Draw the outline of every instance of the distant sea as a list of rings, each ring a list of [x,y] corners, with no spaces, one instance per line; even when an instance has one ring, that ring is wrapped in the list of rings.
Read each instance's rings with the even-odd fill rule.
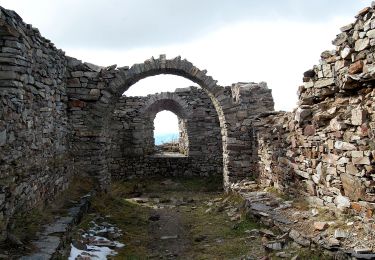
[[[169,142],[173,140],[178,140],[179,134],[177,133],[156,133],[154,134],[155,144],[158,145],[159,145],[163,143]]]

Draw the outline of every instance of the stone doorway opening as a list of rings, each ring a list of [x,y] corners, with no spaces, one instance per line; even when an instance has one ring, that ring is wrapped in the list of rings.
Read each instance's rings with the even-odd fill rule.
[[[187,156],[189,142],[187,133],[186,128],[186,122],[182,119],[172,112],[167,110],[164,110],[157,113],[153,121],[154,127],[154,145],[155,155],[182,156],[184,155]]]

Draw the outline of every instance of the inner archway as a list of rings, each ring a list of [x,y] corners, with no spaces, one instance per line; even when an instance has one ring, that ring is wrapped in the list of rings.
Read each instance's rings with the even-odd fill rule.
[[[190,137],[188,136],[192,133],[194,126],[194,109],[191,105],[191,97],[187,97],[174,92],[164,92],[159,94],[150,95],[146,97],[144,107],[140,110],[141,116],[146,121],[150,121],[153,123],[154,135],[154,139],[156,134],[162,134],[162,137],[170,137],[167,143],[156,145],[154,147],[156,153],[169,153],[169,157],[173,153],[180,153],[189,157],[189,153],[192,149],[189,141]],[[156,121],[158,115],[164,115],[164,118],[159,118],[159,129],[156,129],[155,121]],[[155,138],[155,144],[157,144],[157,140]]]
[[[121,166],[111,170],[112,175],[119,177],[126,176],[130,173],[137,175],[155,175],[190,176],[222,176],[223,166],[221,130],[218,115],[207,93],[198,87],[189,87],[172,92],[166,92],[140,97],[132,97],[122,96],[116,106],[112,126],[117,125],[116,129],[111,130],[112,138],[116,140],[112,145],[112,150],[118,151],[120,155],[115,164]],[[174,129],[178,135],[173,145],[168,144],[160,150],[155,144],[154,132],[155,128],[155,119],[158,114],[166,111],[173,113],[176,118]],[[167,122],[162,122],[164,132],[169,133],[170,117]],[[127,124],[127,131],[122,130],[120,126]]]

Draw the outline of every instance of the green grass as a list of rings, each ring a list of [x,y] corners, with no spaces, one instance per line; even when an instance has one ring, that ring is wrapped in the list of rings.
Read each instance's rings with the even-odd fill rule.
[[[292,255],[294,256],[298,255],[298,258],[296,259],[307,260],[331,260],[335,259],[334,257],[330,256],[325,253],[318,250],[314,250],[303,248],[296,250],[295,251]],[[275,257],[277,256],[272,256],[271,259],[276,260],[280,259],[281,260],[286,258]]]

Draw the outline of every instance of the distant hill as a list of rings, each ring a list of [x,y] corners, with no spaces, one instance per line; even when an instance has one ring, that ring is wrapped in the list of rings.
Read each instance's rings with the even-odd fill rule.
[[[169,142],[173,140],[178,140],[179,136],[179,134],[177,133],[164,133],[158,134],[157,132],[154,136],[155,142],[156,145],[160,145],[160,144]]]

